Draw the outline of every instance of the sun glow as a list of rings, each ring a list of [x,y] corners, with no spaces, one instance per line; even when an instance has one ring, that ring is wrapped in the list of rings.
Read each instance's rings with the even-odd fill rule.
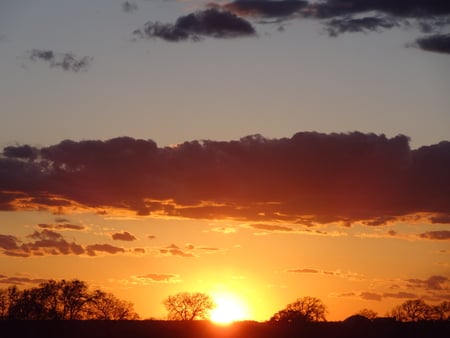
[[[244,320],[248,318],[248,313],[247,306],[243,303],[241,299],[237,298],[236,295],[225,293],[217,294],[212,296],[216,304],[216,308],[211,312],[210,317],[211,321],[220,324],[228,324],[235,321]]]

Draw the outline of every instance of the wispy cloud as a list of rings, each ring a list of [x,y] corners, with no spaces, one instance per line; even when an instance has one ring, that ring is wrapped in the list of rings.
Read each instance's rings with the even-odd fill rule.
[[[137,4],[126,1],[127,2],[122,3],[122,10],[127,13],[130,13],[138,10],[139,8]]]
[[[15,285],[36,285],[44,282],[47,281],[46,279],[36,278],[31,277],[22,275],[9,276],[5,275],[0,275],[0,284]]]
[[[144,284],[149,283],[175,283],[180,281],[179,277],[181,276],[175,274],[157,273],[148,273],[150,274],[134,276],[134,278],[143,282]]]
[[[61,69],[65,71],[71,71],[76,73],[80,71],[86,71],[92,62],[94,58],[87,56],[79,57],[74,54],[70,52],[62,53],[58,53],[51,50],[34,49],[29,52],[29,59],[32,61],[43,61],[48,63],[51,68],[57,68]]]
[[[356,280],[360,281],[365,279],[366,278],[362,275],[358,273],[352,272],[344,272],[340,270],[331,271],[315,269],[307,268],[299,268],[295,269],[289,269],[285,271],[289,273],[306,274],[314,274],[326,276],[344,278],[350,280]]]
[[[85,226],[67,223],[61,224],[48,224],[40,223],[42,224],[38,224],[37,226],[42,229],[57,230],[85,230],[86,228]]]

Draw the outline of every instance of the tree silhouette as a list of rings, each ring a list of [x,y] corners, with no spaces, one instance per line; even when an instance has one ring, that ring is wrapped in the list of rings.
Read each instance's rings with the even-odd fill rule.
[[[444,301],[437,305],[430,305],[419,299],[415,300],[408,300],[401,304],[393,308],[390,314],[394,318],[399,321],[408,322],[415,322],[423,320],[450,320],[450,302]]]
[[[360,315],[366,317],[368,319],[372,320],[378,317],[378,313],[370,309],[365,308],[360,310],[354,315]]]
[[[438,305],[434,306],[433,307],[433,319],[440,320],[449,320],[450,318],[450,302],[448,301],[444,301]]]
[[[97,290],[90,292],[86,282],[75,279],[70,281],[60,280],[62,281],[49,280],[40,284],[40,286],[29,289],[19,290],[15,287],[11,287],[6,290],[0,290],[0,318],[5,319],[32,320],[66,320],[99,319],[109,320],[138,319],[138,315],[134,312],[132,304],[118,299],[113,295]]]
[[[168,312],[168,320],[187,320],[206,319],[210,311],[216,306],[210,296],[204,293],[195,292],[195,293],[182,292],[165,298],[163,303]]]
[[[401,304],[393,308],[391,314],[396,320],[406,322],[414,322],[422,320],[428,320],[432,319],[433,313],[433,307],[429,305],[422,300],[417,299],[415,300],[408,300]]]
[[[95,290],[90,302],[88,309],[89,317],[102,320],[134,320],[140,317],[134,312],[132,303],[124,301],[119,299],[111,293],[106,293],[100,290]]]
[[[313,297],[306,296],[308,297],[299,298],[294,302],[287,305],[286,308],[274,314],[270,320],[278,322],[305,322],[326,321],[325,315],[327,311],[326,307],[320,299]]]

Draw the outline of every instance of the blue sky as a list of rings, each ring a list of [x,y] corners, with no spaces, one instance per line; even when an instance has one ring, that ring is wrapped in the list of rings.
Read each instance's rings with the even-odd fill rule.
[[[135,1],[138,10],[123,11],[123,1],[15,1],[3,0],[1,4],[0,37],[0,54],[2,118],[0,144],[7,145],[16,143],[51,144],[65,138],[78,139],[105,139],[122,135],[154,139],[158,144],[165,145],[196,139],[234,139],[251,134],[260,133],[268,137],[289,136],[298,131],[313,130],[328,132],[360,131],[382,133],[392,136],[402,133],[410,137],[413,146],[435,143],[448,137],[450,122],[448,88],[449,54],[428,52],[407,45],[423,34],[417,29],[401,27],[366,33],[346,33],[334,38],[328,36],[322,20],[294,18],[282,22],[283,30],[279,31],[280,24],[258,24],[259,18],[248,18],[258,35],[224,39],[207,37],[198,42],[186,41],[168,42],[158,38],[138,39],[132,33],[149,22],[172,23],[179,17],[204,8],[202,1]],[[89,57],[90,63],[83,72],[65,71],[40,59],[30,60],[30,51],[35,50],[52,50],[57,58],[71,52],[78,58]]]

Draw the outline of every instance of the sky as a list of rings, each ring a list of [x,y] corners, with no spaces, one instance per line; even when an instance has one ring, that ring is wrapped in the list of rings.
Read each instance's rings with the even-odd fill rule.
[[[239,299],[245,319],[266,320],[300,296],[319,297],[328,307],[328,320],[341,320],[365,307],[382,315],[405,300],[419,298],[434,304],[450,299],[450,95],[450,5],[444,0],[385,1],[381,0],[265,1],[133,0],[0,0],[0,286],[32,287],[47,279],[79,278],[132,302],[142,318],[163,318],[166,314],[162,301],[169,295],[184,291],[209,293],[216,298]]]

